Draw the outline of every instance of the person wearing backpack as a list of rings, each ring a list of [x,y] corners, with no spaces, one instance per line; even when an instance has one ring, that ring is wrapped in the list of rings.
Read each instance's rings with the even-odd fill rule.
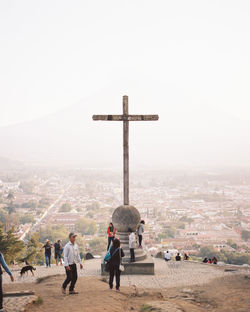
[[[0,251],[0,311],[3,311],[3,298],[2,281],[2,276],[3,272],[2,269],[3,267],[6,272],[7,272],[10,277],[11,281],[14,282],[14,278],[5,261],[4,257]]]
[[[113,288],[113,284],[114,276],[116,277],[116,291],[120,291],[120,276],[121,272],[120,268],[122,257],[124,257],[124,253],[121,247],[120,246],[120,240],[116,238],[115,238],[113,242],[113,246],[110,249],[110,255],[111,257],[109,261],[109,269],[110,267],[109,276],[109,282],[110,290],[114,289]]]

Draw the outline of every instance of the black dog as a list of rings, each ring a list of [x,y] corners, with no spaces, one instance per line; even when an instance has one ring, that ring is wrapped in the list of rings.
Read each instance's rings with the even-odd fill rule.
[[[28,265],[22,268],[20,273],[22,277],[24,274],[25,273],[29,274],[28,273],[29,270],[32,274],[34,277],[34,275],[33,271],[37,269],[33,267],[34,266]]]

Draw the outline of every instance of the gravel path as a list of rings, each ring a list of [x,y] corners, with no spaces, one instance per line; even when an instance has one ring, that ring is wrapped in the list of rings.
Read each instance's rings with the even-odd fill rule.
[[[155,276],[131,275],[127,275],[121,276],[121,286],[129,286],[132,288],[138,288],[142,291],[149,289],[159,289],[160,291],[164,291],[164,289],[176,287],[187,287],[197,285],[203,285],[210,282],[214,278],[221,278],[235,274],[243,273],[244,274],[249,274],[249,268],[243,270],[239,268],[235,268],[236,272],[225,272],[225,268],[223,267],[212,265],[205,265],[200,263],[186,262],[176,262],[174,261],[166,262],[160,259],[154,259],[155,263]],[[36,283],[38,278],[42,278],[48,276],[61,275],[62,280],[64,279],[65,271],[64,267],[54,265],[50,268],[40,267],[36,267],[35,276],[33,276],[29,272],[27,276],[20,278],[20,269],[16,267],[12,269],[15,279],[15,283],[23,283],[23,289],[28,290],[25,286],[26,283]],[[4,303],[6,312],[19,312],[24,310],[25,306],[34,300],[35,296],[24,296],[26,297],[6,298],[4,299]],[[85,261],[83,270],[78,270],[79,277],[99,277],[101,280],[100,270],[101,260],[98,259]],[[7,274],[4,272],[3,279],[4,285],[9,284],[10,280]],[[40,287],[37,283],[35,287]]]
[[[189,286],[199,284],[204,284],[208,282],[213,278],[227,276],[235,273],[225,272],[223,268],[213,265],[206,265],[198,263],[186,262],[176,262],[174,261],[166,262],[160,259],[154,259],[155,263],[155,276],[131,275],[125,275],[121,277],[121,286],[128,286],[135,285],[140,288],[163,288],[179,286]],[[36,282],[37,278],[42,278],[51,275],[64,275],[65,273],[64,267],[54,265],[50,268],[41,267],[37,266],[34,277],[28,272],[28,276],[20,277],[20,270],[16,268],[13,270],[16,283],[25,283]],[[83,270],[78,270],[79,277],[86,276],[100,276],[100,268],[101,260],[98,259],[85,261]],[[10,283],[8,276],[4,273],[3,283]]]

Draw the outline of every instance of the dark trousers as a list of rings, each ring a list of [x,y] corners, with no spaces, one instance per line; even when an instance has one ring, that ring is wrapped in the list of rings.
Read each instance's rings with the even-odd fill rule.
[[[135,255],[134,248],[130,248],[130,258],[131,262],[135,262]]]
[[[108,243],[107,250],[108,252],[111,242],[115,241],[114,240],[114,237],[108,237]]]
[[[3,307],[3,297],[2,282],[2,274],[0,274],[0,309],[4,308]]]
[[[141,248],[142,244],[142,235],[138,235],[139,239],[139,245]]]
[[[109,285],[111,289],[113,288],[113,284],[114,276],[115,274],[116,280],[116,289],[118,290],[120,287],[120,277],[121,271],[119,270],[119,266],[116,266],[110,265],[110,272],[109,281]]]
[[[70,286],[69,291],[73,291],[78,277],[77,274],[77,268],[76,264],[73,264],[69,266],[70,268],[70,270],[66,270],[66,268],[65,267],[66,273],[66,278],[62,286],[65,289],[70,282]]]

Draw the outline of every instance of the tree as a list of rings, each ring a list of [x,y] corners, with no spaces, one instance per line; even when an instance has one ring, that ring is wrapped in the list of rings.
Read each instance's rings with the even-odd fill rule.
[[[35,223],[34,217],[30,214],[24,214],[24,215],[20,217],[20,223],[22,224],[31,223]]]
[[[16,212],[15,207],[11,202],[9,205],[4,208],[8,213],[9,215]]]
[[[201,247],[199,254],[199,256],[203,258],[205,257],[209,258],[218,257],[218,253],[216,249],[212,246],[203,246],[205,247]]]
[[[228,245],[233,248],[236,249],[238,248],[237,244],[235,242],[234,243],[232,239],[228,239],[227,241],[227,245]]]
[[[12,191],[9,191],[7,198],[8,201],[12,202],[14,199],[14,195]]]
[[[60,212],[70,212],[72,208],[70,203],[66,202],[68,203],[61,204],[63,205],[60,207]]]
[[[248,241],[250,238],[250,231],[244,230],[243,229],[241,236],[243,240]]]
[[[180,218],[179,221],[188,223],[190,225],[193,221],[193,219],[186,216],[184,216]]]
[[[9,263],[17,259],[24,248],[24,243],[17,238],[14,233],[14,229],[13,228],[6,233],[4,233],[2,224],[1,226],[0,224],[0,250],[4,255],[7,262],[8,263]]]
[[[0,223],[5,224],[7,216],[7,214],[6,210],[5,210],[1,208],[0,209]]]
[[[168,227],[164,229],[163,232],[163,233],[167,234],[167,237],[174,238],[175,237],[176,229],[172,227]]]
[[[39,234],[37,233],[33,233],[26,246],[25,252],[23,253],[22,258],[18,259],[22,262],[28,261],[30,264],[43,264],[44,260],[43,250],[41,250],[41,248],[43,244],[39,242]]]
[[[92,235],[96,233],[97,231],[97,226],[95,221],[94,220],[90,220],[85,218],[82,218],[78,220],[75,226],[77,231],[85,235]]]
[[[94,238],[90,241],[89,242],[89,248],[91,253],[95,253],[100,254],[106,249],[107,241],[105,238],[100,237],[96,237]]]
[[[61,225],[54,225],[56,226],[47,225],[47,226],[40,229],[39,234],[39,241],[43,243],[48,239],[49,240],[52,242],[56,242],[59,239],[63,241],[65,244],[68,240],[69,230],[65,227]]]
[[[93,218],[94,216],[94,212],[93,211],[89,211],[86,216],[89,218]]]
[[[98,233],[102,235],[105,235],[107,232],[107,223],[105,222],[103,222],[99,224],[99,226]]]

